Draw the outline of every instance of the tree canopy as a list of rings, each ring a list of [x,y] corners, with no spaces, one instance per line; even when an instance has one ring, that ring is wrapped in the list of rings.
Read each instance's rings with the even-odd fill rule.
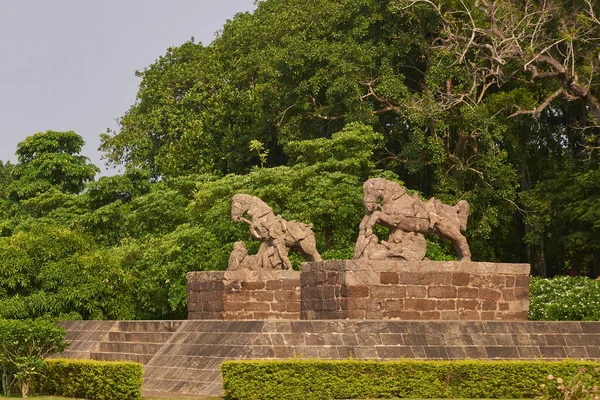
[[[0,250],[4,264],[0,270],[0,300],[11,317],[69,314],[84,318],[179,318],[185,316],[185,272],[193,270],[224,269],[234,241],[248,239],[248,231],[230,221],[231,195],[241,192],[259,196],[283,217],[313,224],[319,250],[325,258],[350,258],[363,210],[362,183],[370,177],[381,176],[401,182],[424,197],[434,196],[449,204],[465,198],[472,205],[467,235],[475,261],[530,262],[536,275],[547,276],[567,273],[597,276],[600,272],[597,208],[600,191],[598,169],[600,30],[599,5],[591,1],[429,0],[263,0],[253,13],[241,13],[226,23],[212,44],[204,46],[191,40],[170,49],[138,74],[141,79],[136,101],[119,120],[119,129],[101,134],[101,148],[108,163],[124,166],[125,173],[92,181],[98,169],[81,155],[82,138],[72,132],[46,132],[33,135],[17,146],[18,164],[0,163]],[[450,259],[456,255],[448,243],[430,237],[429,258]],[[95,301],[84,304],[63,294],[62,287],[69,282]],[[113,302],[127,299],[132,307],[112,307]],[[249,251],[257,251],[258,243],[249,241]]]

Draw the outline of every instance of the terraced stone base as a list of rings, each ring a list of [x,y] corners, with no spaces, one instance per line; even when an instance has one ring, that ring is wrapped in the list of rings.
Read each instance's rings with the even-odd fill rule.
[[[286,359],[294,357],[328,359],[362,359],[391,360],[404,358],[427,359],[540,359],[553,360],[566,358],[600,360],[600,322],[450,321],[301,320],[294,321],[272,320],[232,321],[211,320],[190,320],[186,321],[79,321],[62,323],[72,344],[63,356],[77,358],[134,360],[144,363],[144,393],[159,392],[202,395],[223,395],[219,366],[223,361],[237,359]]]

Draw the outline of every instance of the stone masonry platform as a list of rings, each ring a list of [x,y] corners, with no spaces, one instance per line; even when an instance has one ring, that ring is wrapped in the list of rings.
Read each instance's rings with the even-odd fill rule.
[[[288,359],[293,357],[327,359],[395,360],[403,358],[426,359],[508,359],[537,360],[575,359],[600,360],[600,322],[458,321],[336,320],[250,320],[243,321],[202,320],[180,321],[72,321],[60,323],[67,331],[67,338],[72,344],[63,357],[141,361],[144,365],[144,392],[201,395],[223,395],[222,382],[219,368],[222,361],[238,359]]]
[[[303,263],[301,278],[301,319],[367,319],[436,320],[527,320],[529,301],[529,265],[462,261],[445,262],[435,261],[405,262],[382,260],[330,260],[330,261]]]
[[[245,270],[236,271],[211,271],[187,272],[188,310],[188,319],[213,319],[236,320],[269,319],[300,319],[300,272],[289,270],[261,270],[257,271]]]

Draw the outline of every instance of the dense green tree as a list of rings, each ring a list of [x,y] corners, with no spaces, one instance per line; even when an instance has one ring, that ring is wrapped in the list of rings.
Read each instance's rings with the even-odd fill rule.
[[[0,238],[0,318],[19,319],[49,316],[64,318],[106,319],[132,318],[131,289],[131,276],[121,269],[113,252],[95,248],[90,238],[66,228],[37,223],[27,231],[21,231],[10,237]]]
[[[531,191],[548,177],[544,168],[550,158],[557,168],[569,159],[578,162],[587,157],[597,158],[595,147],[598,136],[598,56],[599,6],[584,0],[562,3],[500,0],[483,7],[478,2],[446,0],[317,0],[303,3],[297,0],[270,0],[259,3],[256,12],[241,14],[226,24],[219,37],[206,48],[191,42],[170,49],[166,55],[140,73],[142,80],[137,101],[121,120],[121,129],[103,137],[103,147],[112,162],[148,166],[156,179],[192,173],[246,173],[253,165],[288,166],[292,142],[330,137],[351,121],[367,124],[383,135],[383,145],[375,155],[379,168],[393,172],[411,188],[451,203],[463,198],[472,203],[469,233],[475,259],[514,261],[530,259],[537,273],[546,274],[544,243],[521,240],[532,228],[522,214],[531,212],[516,193]],[[248,151],[251,144],[262,144],[264,151]]]
[[[93,180],[95,175],[99,170],[96,166],[90,163],[88,158],[79,154],[84,144],[83,138],[73,132],[61,132],[48,131],[38,133],[28,137],[18,144],[17,150],[18,162],[12,173],[13,181],[9,187],[10,195],[13,200],[26,199],[44,192],[54,187],[66,193],[78,193],[82,191],[86,182]]]

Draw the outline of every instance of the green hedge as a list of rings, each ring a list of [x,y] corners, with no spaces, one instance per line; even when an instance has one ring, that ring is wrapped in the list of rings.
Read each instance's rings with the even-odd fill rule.
[[[337,361],[308,360],[291,360],[287,361],[229,361],[222,364],[221,368],[227,400],[277,399],[294,400],[389,398],[532,398],[540,394],[540,384],[547,383],[549,374],[565,379],[578,374],[580,367],[592,374],[594,380],[600,382],[599,363],[583,361],[570,361],[548,362],[462,360],[458,361],[423,361],[409,360],[382,362],[349,360]]]
[[[43,370],[34,387],[35,392],[44,394],[83,398],[92,400],[99,399],[124,400],[141,398],[141,392],[143,368],[141,364],[133,362],[108,362],[89,360],[59,359],[50,359],[45,361]]]

